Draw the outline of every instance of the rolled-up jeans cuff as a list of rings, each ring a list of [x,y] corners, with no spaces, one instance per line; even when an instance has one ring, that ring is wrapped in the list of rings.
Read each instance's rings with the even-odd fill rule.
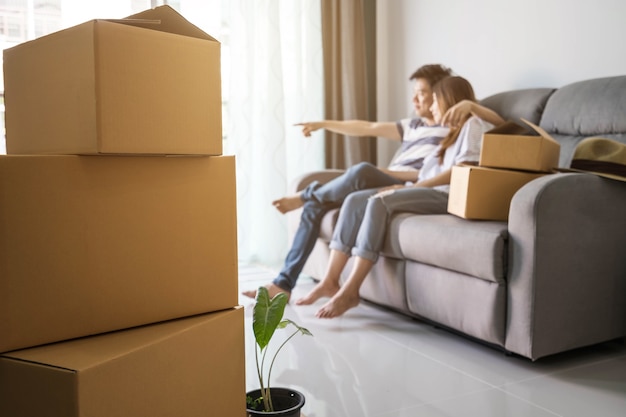
[[[319,181],[315,180],[316,181],[311,182],[308,186],[304,188],[300,194],[300,197],[302,201],[312,200],[313,198],[313,193],[322,185]]]
[[[329,244],[329,248],[332,250],[336,250],[344,253],[348,255],[350,255],[351,251],[351,248],[336,241],[332,240],[331,240]]]
[[[291,285],[290,281],[285,278],[279,276],[272,281],[272,283],[280,288],[285,291],[290,292],[294,289]]]
[[[357,256],[370,261],[373,263],[376,263],[379,256],[379,252],[374,252],[368,251],[361,249],[355,247],[355,248],[352,249],[352,254],[353,256]]]

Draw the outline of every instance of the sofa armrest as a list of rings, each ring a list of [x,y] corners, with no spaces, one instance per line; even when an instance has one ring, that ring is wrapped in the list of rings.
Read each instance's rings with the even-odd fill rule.
[[[512,200],[509,216],[509,261],[507,278],[508,294],[506,349],[533,359],[551,354],[624,336],[626,332],[626,183],[589,174],[568,173],[545,176],[528,183],[517,192]]]
[[[345,170],[333,169],[328,169],[324,170],[316,171],[306,173],[301,175],[297,177],[290,183],[288,192],[295,193],[303,189],[307,186],[314,181],[318,181],[321,183],[325,183],[337,177],[342,174]]]

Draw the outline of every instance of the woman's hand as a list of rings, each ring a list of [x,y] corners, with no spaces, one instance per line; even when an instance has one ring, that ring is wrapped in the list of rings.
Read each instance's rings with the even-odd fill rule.
[[[403,188],[407,187],[405,185],[397,184],[398,185],[393,185],[385,187],[379,189],[377,193],[371,196],[370,198],[378,198],[392,194],[397,189]]]
[[[460,127],[465,121],[473,112],[475,103],[469,100],[463,100],[448,109],[441,120],[441,124],[444,126],[448,126],[454,128]]]

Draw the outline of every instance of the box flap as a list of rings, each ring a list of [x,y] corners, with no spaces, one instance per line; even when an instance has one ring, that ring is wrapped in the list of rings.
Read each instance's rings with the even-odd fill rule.
[[[120,19],[95,19],[114,23],[118,23],[130,25],[143,27],[147,27],[153,29],[158,29],[154,26],[161,24],[161,20],[137,19],[125,18]]]
[[[545,130],[531,122],[523,118],[520,119],[523,121],[531,127],[544,138],[560,146],[560,144],[548,134]]]
[[[0,355],[0,360],[8,360],[17,362],[22,363],[29,364],[36,367],[42,367],[59,371],[66,372],[71,374],[75,374],[78,370],[70,368],[53,364],[39,360],[34,360],[27,357],[20,357],[19,355],[13,356],[11,352]]]
[[[508,121],[495,127],[486,132],[486,134],[498,134],[519,135],[529,135],[533,132],[527,128],[519,124],[512,121]]]
[[[27,362],[40,364],[61,369],[81,372],[124,356],[133,351],[139,350],[181,333],[209,321],[217,320],[241,308],[238,306],[230,309],[208,314],[174,320],[88,337],[76,339],[5,353],[1,356]]]
[[[124,19],[110,20],[108,21],[145,28],[202,39],[218,42],[217,40],[191,23],[170,6],[164,5],[129,16]]]

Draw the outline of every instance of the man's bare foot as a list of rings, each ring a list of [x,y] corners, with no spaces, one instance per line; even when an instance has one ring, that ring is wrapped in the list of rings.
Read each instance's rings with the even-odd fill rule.
[[[355,296],[351,294],[343,293],[338,293],[328,301],[325,305],[320,308],[316,314],[316,317],[321,318],[334,318],[339,316],[343,314],[348,310],[355,307],[359,304],[360,300],[359,295]]]
[[[269,284],[265,285],[265,288],[267,288],[270,299],[272,298],[279,293],[283,293],[287,294],[289,300],[291,293],[283,289],[272,283]],[[256,288],[253,290],[242,291],[242,294],[248,297],[252,298],[256,298],[257,292]]]
[[[332,297],[338,292],[340,288],[337,284],[321,281],[305,296],[297,300],[296,303],[298,305],[308,305],[312,304],[319,299],[323,297]]]
[[[272,202],[272,205],[279,211],[283,214],[288,212],[300,208],[305,204],[301,198],[300,193],[294,195],[281,198]]]

